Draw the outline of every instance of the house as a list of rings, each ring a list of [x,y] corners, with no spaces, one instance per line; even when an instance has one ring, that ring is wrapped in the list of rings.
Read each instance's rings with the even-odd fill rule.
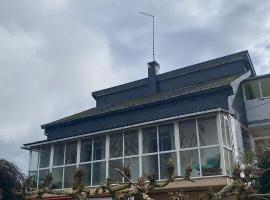
[[[93,188],[105,182],[108,177],[120,182],[124,180],[111,168],[130,164],[132,179],[134,180],[145,174],[154,174],[160,180],[166,179],[167,173],[166,163],[169,158],[173,159],[175,167],[175,174],[184,176],[186,167],[191,161],[193,168],[192,177],[196,180],[195,183],[185,183],[178,181],[171,184],[165,189],[156,191],[153,195],[160,199],[169,191],[176,191],[181,188],[187,191],[202,191],[211,187],[221,187],[227,184],[228,178],[232,172],[233,162],[237,161],[243,151],[266,139],[270,140],[270,75],[257,76],[247,50],[230,55],[164,73],[159,74],[159,64],[155,61],[148,63],[148,77],[136,81],[91,93],[96,101],[96,107],[75,114],[41,126],[47,138],[47,140],[24,144],[23,148],[29,150],[30,157],[29,166],[29,174],[34,180],[38,188],[47,174],[51,172],[53,177],[52,188],[57,189],[68,188],[72,186],[72,175],[78,167],[83,169],[86,175],[85,180],[86,185]]]

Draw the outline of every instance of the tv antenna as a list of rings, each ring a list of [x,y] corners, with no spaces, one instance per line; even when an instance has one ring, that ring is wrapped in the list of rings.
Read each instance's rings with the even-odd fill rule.
[[[152,25],[153,23],[152,28],[152,34],[153,40],[152,44],[153,42],[152,46],[153,50],[152,48],[153,52],[153,61],[155,61],[155,48],[154,50],[155,46],[154,41],[155,43],[154,38],[154,31],[155,31],[154,27],[155,29],[154,24],[154,17],[155,19],[154,15],[149,14],[144,12],[139,12],[139,13],[149,17],[152,17]]]

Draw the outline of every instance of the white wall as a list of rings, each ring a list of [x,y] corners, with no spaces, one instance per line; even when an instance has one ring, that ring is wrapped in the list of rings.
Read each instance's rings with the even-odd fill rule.
[[[270,98],[263,98],[265,99],[260,99],[246,100],[245,103],[246,109],[246,113],[248,121],[249,122],[261,120],[270,119]]]

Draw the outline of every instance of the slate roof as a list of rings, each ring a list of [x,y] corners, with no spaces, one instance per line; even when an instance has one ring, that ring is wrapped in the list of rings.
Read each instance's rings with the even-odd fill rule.
[[[237,75],[233,75],[201,83],[192,85],[190,85],[186,87],[179,88],[175,90],[166,92],[158,93],[155,94],[147,97],[136,99],[122,103],[118,105],[109,106],[103,107],[97,107],[86,110],[67,117],[58,120],[41,126],[43,128],[72,121],[77,120],[88,117],[109,113],[115,111],[121,110],[137,106],[165,100],[176,97],[183,96],[194,93],[224,86],[230,86],[230,83],[237,78],[243,74],[239,74]]]

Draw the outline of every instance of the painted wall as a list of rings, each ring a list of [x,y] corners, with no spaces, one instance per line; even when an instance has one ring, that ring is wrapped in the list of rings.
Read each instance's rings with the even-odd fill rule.
[[[245,101],[246,113],[248,122],[251,122],[263,120],[270,119],[270,98],[267,98],[263,99],[259,99],[247,100]]]

